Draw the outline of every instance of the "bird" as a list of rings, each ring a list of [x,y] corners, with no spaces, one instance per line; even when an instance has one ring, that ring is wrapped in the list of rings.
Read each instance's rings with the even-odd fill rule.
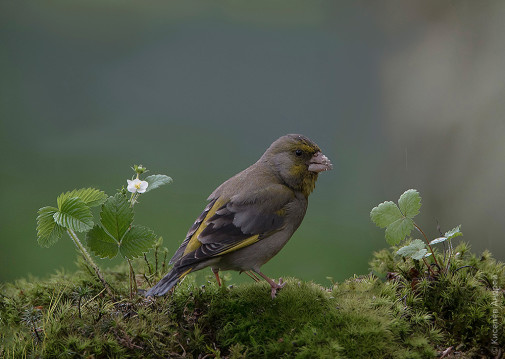
[[[244,272],[259,282],[258,275],[266,280],[270,285],[272,298],[276,297],[277,291],[284,287],[285,283],[280,278],[277,283],[261,272],[260,267],[276,255],[290,239],[301,223],[306,213],[309,196],[314,189],[319,173],[333,168],[331,162],[322,152],[318,145],[305,136],[297,134],[289,134],[279,138],[272,143],[257,162],[227,180],[214,190],[208,198],[208,204],[189,230],[185,239],[171,259],[172,268],[160,281],[144,294],[148,297],[164,296],[189,273],[210,267],[220,285],[219,271],[232,270]]]

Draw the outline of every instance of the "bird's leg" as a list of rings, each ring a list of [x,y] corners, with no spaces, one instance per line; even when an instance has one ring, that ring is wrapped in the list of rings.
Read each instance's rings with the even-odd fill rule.
[[[221,286],[221,281],[219,275],[219,269],[217,268],[211,268],[211,269],[215,276],[217,282],[219,286],[220,288]]]
[[[260,280],[255,274],[254,272],[250,271],[242,271],[256,282],[259,282]]]
[[[276,296],[277,290],[278,290],[282,289],[285,285],[287,283],[283,282],[282,278],[279,278],[279,283],[276,283],[271,279],[261,272],[259,271],[256,273],[258,274],[262,277],[270,284],[271,288],[271,295],[273,300]]]

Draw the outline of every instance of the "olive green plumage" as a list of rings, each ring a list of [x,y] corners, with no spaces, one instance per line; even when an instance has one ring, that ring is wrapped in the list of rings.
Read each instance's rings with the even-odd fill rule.
[[[251,271],[263,277],[272,286],[272,297],[284,284],[275,282],[260,272],[260,267],[277,254],[291,237],[302,221],[306,211],[308,197],[314,188],[319,172],[331,169],[332,165],[316,144],[304,136],[291,134],[281,137],[273,143],[256,163],[224,182],[208,197],[209,203],[188,232],[186,238],[174,255],[171,261],[173,268],[162,280],[147,292],[148,296],[163,295],[173,288],[179,280],[189,273],[210,266],[219,283],[218,270]]]

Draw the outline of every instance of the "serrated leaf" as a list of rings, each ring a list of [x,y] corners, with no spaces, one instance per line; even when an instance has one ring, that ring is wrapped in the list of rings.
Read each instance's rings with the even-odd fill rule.
[[[65,199],[59,206],[59,211],[54,213],[53,217],[57,224],[63,227],[79,232],[87,231],[93,227],[93,217],[90,208],[79,198],[75,197]]]
[[[419,212],[421,205],[421,198],[417,190],[413,189],[409,189],[402,194],[398,202],[399,208],[403,215],[409,218],[415,217]]]
[[[96,225],[87,233],[86,237],[87,245],[92,252],[97,256],[101,258],[114,258],[117,254],[119,249],[118,244],[110,235],[106,233],[104,229],[100,225]]]
[[[461,225],[458,225],[458,226],[449,231],[445,233],[445,237],[446,237],[449,239],[451,239],[458,236],[462,236],[463,234],[460,229]]]
[[[418,239],[416,239],[413,241],[408,245],[401,248],[397,251],[397,254],[402,256],[405,257],[411,256],[416,253],[420,251],[421,249],[425,249],[425,245],[423,241]]]
[[[122,256],[131,259],[138,257],[147,252],[151,249],[155,242],[157,238],[153,231],[146,227],[140,226],[133,226],[126,234],[121,242],[119,249]]]
[[[37,219],[37,233],[38,241],[39,245],[45,247],[49,247],[56,243],[60,239],[64,232],[64,228],[57,224],[54,219],[54,215],[59,209],[52,207],[44,207],[39,209]]]
[[[395,245],[402,241],[405,237],[409,235],[412,229],[414,228],[413,221],[409,218],[402,217],[394,222],[387,226],[385,233],[386,241],[391,245]]]
[[[413,254],[411,256],[412,259],[419,260],[423,259],[426,255],[428,251],[426,250],[428,249],[424,248]]]
[[[80,189],[75,189],[71,191],[63,193],[57,198],[58,208],[61,208],[61,203],[63,203],[66,199],[76,197],[80,198],[84,203],[90,207],[101,205],[107,199],[107,195],[102,191],[92,188],[84,188]]]
[[[147,183],[148,181],[148,186],[146,190],[146,192],[150,191],[159,187],[163,185],[171,183],[173,181],[171,177],[164,175],[156,174],[158,175],[151,175],[144,179]]]
[[[373,208],[370,214],[371,219],[378,227],[383,228],[388,226],[399,219],[404,218],[398,207],[394,202],[390,201],[386,201]]]
[[[410,257],[416,260],[420,260],[423,258],[428,256],[427,253],[428,252],[424,243],[422,240],[417,239],[413,241],[408,245],[401,248],[397,251],[397,254],[402,256],[405,257]]]
[[[120,193],[117,194],[108,198],[102,206],[101,213],[100,212],[101,223],[105,230],[119,243],[132,223],[133,221],[134,213],[126,197]]]
[[[431,241],[430,242],[429,244],[431,245],[441,243],[447,240],[449,238],[445,237],[441,237],[437,238]]]

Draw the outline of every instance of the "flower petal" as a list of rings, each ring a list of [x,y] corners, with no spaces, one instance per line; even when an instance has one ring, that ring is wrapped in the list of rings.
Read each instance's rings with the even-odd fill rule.
[[[137,190],[138,193],[142,193],[146,192],[148,186],[148,182],[146,181],[140,181],[139,186]]]
[[[136,193],[137,192],[136,183],[137,179],[135,180],[127,180],[128,186],[127,185],[127,190],[132,193]]]

